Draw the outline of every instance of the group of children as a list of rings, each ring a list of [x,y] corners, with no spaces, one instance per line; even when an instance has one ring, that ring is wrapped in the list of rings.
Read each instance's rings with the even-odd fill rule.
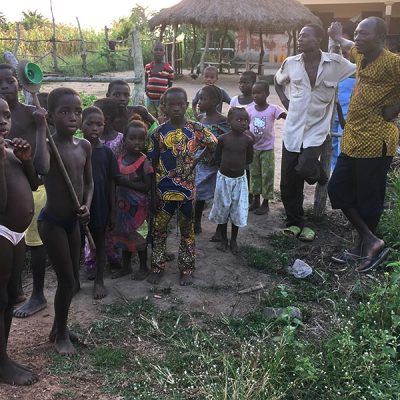
[[[37,380],[36,374],[8,359],[6,350],[13,309],[21,293],[21,270],[25,256],[24,231],[33,230],[31,243],[26,242],[32,254],[33,290],[29,301],[13,313],[18,317],[29,316],[46,306],[43,286],[47,256],[57,275],[57,288],[54,301],[55,315],[50,337],[58,353],[69,356],[76,352],[72,342],[77,338],[67,327],[69,309],[73,295],[79,290],[79,269],[82,247],[89,280],[94,278],[93,297],[99,300],[107,295],[103,274],[107,259],[115,278],[131,273],[132,254],[138,253],[139,269],[133,275],[133,279],[145,279],[154,284],[159,283],[170,255],[166,251],[168,224],[176,212],[181,232],[178,260],[181,286],[191,284],[195,265],[195,234],[201,233],[201,220],[206,201],[214,199],[209,219],[218,226],[210,241],[219,242],[218,250],[238,253],[237,237],[239,228],[246,225],[249,209],[264,215],[268,210],[268,201],[273,195],[274,165],[274,121],[286,115],[280,107],[268,104],[269,85],[262,81],[256,82],[256,75],[249,71],[242,74],[239,84],[241,94],[231,99],[225,91],[217,86],[218,72],[214,67],[207,67],[203,73],[205,86],[199,91],[193,103],[198,122],[186,120],[188,98],[184,89],[172,86],[173,71],[161,61],[162,45],[155,45],[155,61],[146,68],[146,82],[153,85],[148,93],[148,105],[166,122],[160,123],[144,106],[129,106],[130,86],[122,80],[110,82],[105,98],[84,109],[79,94],[72,89],[61,87],[42,97],[42,108],[27,106],[18,101],[18,83],[14,69],[7,64],[0,65],[0,283],[0,381],[13,384],[31,384]],[[76,209],[56,157],[46,139],[46,132],[49,128],[81,207]],[[96,248],[82,241],[85,224],[89,227]],[[221,113],[223,101],[231,103],[227,118]],[[147,247],[150,242],[152,246],[150,266],[147,260]],[[227,224],[230,218],[232,225],[230,242],[227,236]],[[253,199],[249,205],[248,175]],[[83,132],[84,140],[76,136],[79,129]]]

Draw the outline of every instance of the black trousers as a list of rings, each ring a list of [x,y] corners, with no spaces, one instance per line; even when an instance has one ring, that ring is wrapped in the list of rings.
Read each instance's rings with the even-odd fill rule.
[[[322,184],[326,183],[328,178],[323,170],[319,161],[319,157],[322,150],[322,146],[309,147],[305,149],[301,149],[301,153],[292,152],[288,151],[283,144],[282,149],[281,180],[280,184],[281,198],[285,209],[287,220],[287,226],[296,225],[303,228],[304,222],[304,214],[303,203],[304,197],[303,193],[304,189],[304,182],[311,184],[318,182]]]

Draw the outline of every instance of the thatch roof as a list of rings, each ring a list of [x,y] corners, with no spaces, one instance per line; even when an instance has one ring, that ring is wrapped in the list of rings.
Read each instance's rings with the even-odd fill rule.
[[[287,31],[300,28],[308,23],[320,23],[320,20],[303,5],[296,0],[182,0],[181,2],[171,7],[163,9],[149,21],[150,28],[153,29],[159,26],[182,24],[192,24],[199,26],[212,28],[221,27],[238,30],[242,28],[250,29],[252,31],[261,31],[276,32]]]

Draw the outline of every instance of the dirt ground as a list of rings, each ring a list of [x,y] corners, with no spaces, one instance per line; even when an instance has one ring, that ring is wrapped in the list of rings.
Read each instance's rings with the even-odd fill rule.
[[[83,327],[89,326],[91,322],[99,317],[99,305],[111,303],[122,299],[134,299],[148,297],[161,308],[167,310],[173,308],[190,312],[203,312],[215,315],[224,314],[240,317],[252,311],[257,300],[257,294],[241,296],[237,293],[238,289],[250,287],[260,282],[269,287],[276,283],[277,278],[246,268],[242,259],[229,253],[221,253],[215,249],[215,244],[208,241],[216,227],[207,221],[208,209],[203,220],[203,233],[196,238],[196,256],[197,270],[193,287],[181,287],[178,283],[178,272],[175,261],[168,264],[164,278],[160,287],[171,287],[171,294],[167,296],[161,294],[160,298],[155,297],[148,282],[136,282],[127,277],[113,280],[107,275],[105,281],[109,291],[108,297],[100,301],[94,301],[91,296],[92,284],[84,278],[86,273],[82,272],[82,289],[73,299],[69,320],[71,324],[78,324]],[[47,400],[59,398],[60,383],[59,378],[52,376],[46,368],[49,362],[49,357],[53,350],[46,338],[51,327],[53,315],[53,301],[56,284],[53,272],[49,269],[46,275],[45,292],[48,302],[47,308],[32,317],[25,319],[13,319],[9,348],[11,357],[22,363],[31,367],[39,374],[40,382],[29,388],[21,388],[0,385],[0,399],[9,400],[13,399],[24,400]],[[277,200],[272,203],[270,212],[268,216],[249,215],[248,226],[239,232],[239,241],[241,245],[249,244],[261,247],[266,246],[268,234],[283,228],[284,217],[282,204]],[[276,159],[275,190],[279,190],[282,135],[282,121],[276,123]],[[68,83],[67,86],[101,97],[106,93],[106,84]],[[238,75],[221,75],[218,84],[232,96],[238,93]],[[187,89],[190,100],[201,86],[200,78],[194,81],[189,76],[185,76],[174,83]],[[90,390],[82,392],[77,399],[116,399],[118,398],[102,395],[92,383]],[[179,242],[175,226],[168,237],[168,249],[177,252]],[[305,193],[305,206],[311,206],[313,199],[313,187],[307,187]],[[32,284],[30,275],[26,275],[23,280],[25,291],[29,296]],[[273,88],[271,88],[270,103],[281,104]],[[59,86],[59,84],[48,84],[43,87],[43,91]],[[129,73],[119,73],[119,77],[128,77]]]

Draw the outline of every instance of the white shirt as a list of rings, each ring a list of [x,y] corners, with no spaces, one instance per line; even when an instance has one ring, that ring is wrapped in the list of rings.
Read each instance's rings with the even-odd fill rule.
[[[229,108],[233,107],[242,108],[246,108],[251,105],[253,105],[255,104],[254,101],[248,104],[244,105],[240,104],[239,101],[238,96],[234,96],[233,98],[232,96],[230,103]]]
[[[283,139],[286,150],[293,152],[300,152],[302,147],[305,148],[322,145],[330,131],[331,120],[335,99],[335,91],[339,82],[355,73],[356,66],[341,56],[331,53],[321,52],[321,59],[314,88],[311,87],[310,81],[304,65],[302,54],[290,57],[285,60],[275,77],[278,84],[289,87],[289,97],[290,103],[287,117],[285,122]]]

